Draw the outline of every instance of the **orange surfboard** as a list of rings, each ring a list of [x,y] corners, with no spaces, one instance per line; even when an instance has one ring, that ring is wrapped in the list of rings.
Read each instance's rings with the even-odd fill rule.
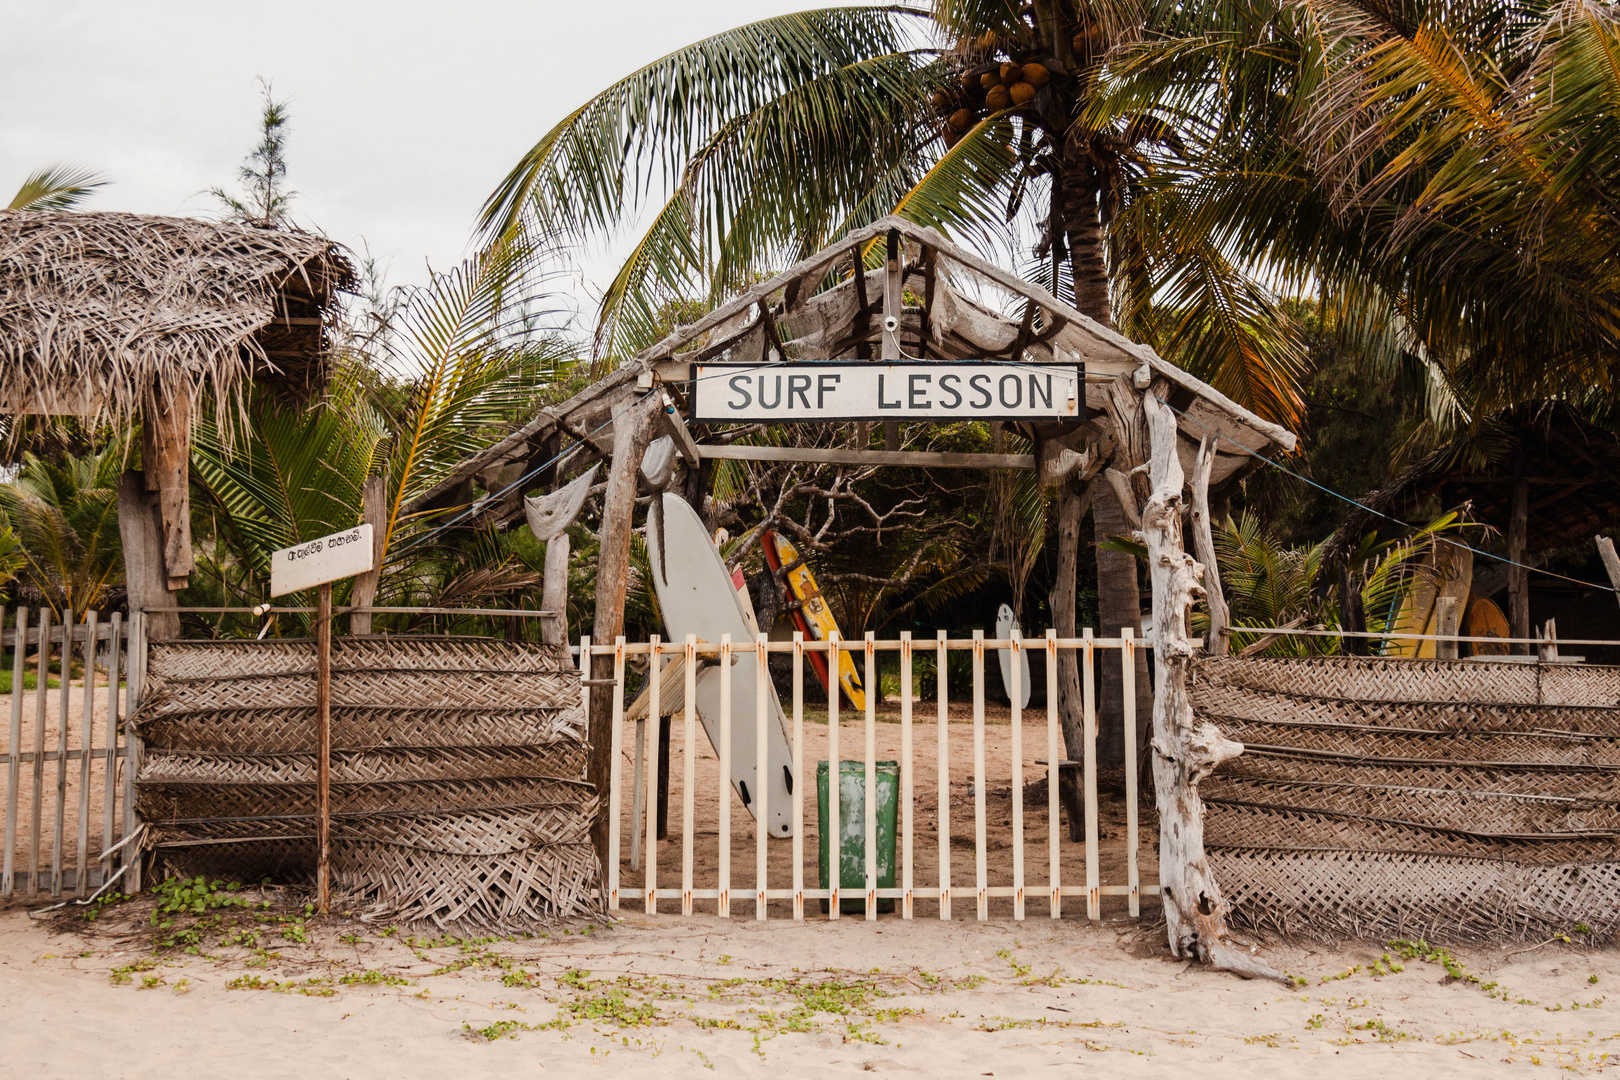
[[[1471,637],[1507,638],[1511,636],[1508,622],[1499,606],[1489,599],[1475,597],[1468,608],[1465,635]],[[1508,644],[1475,642],[1470,645],[1473,656],[1509,655],[1510,649]]]

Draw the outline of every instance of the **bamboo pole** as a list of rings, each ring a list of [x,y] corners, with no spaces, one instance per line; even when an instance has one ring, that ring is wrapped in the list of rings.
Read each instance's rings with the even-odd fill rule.
[[[94,711],[96,636],[99,614],[92,609],[86,613],[86,640],[83,669],[84,678],[78,818],[76,881],[77,895],[82,897],[88,894],[88,862],[91,778],[94,732]]]
[[[331,737],[331,643],[332,587],[329,582],[318,587],[318,602],[316,656],[317,790],[317,908],[322,915],[328,913],[330,902],[330,841],[331,819],[330,793]]]
[[[840,918],[841,895],[841,824],[840,789],[841,771],[839,741],[839,686],[837,676],[841,662],[841,637],[835,629],[829,633],[827,661],[828,679],[828,732],[827,739],[828,769],[827,828],[820,838],[822,849],[827,852],[829,889],[828,910],[829,919],[836,921]],[[867,687],[868,695],[873,688]]]
[[[937,815],[939,882],[939,901],[938,916],[943,922],[951,919],[951,869],[950,779],[948,733],[948,701],[947,632],[941,629],[937,634]]]
[[[793,726],[792,765],[794,781],[792,792],[792,860],[793,918],[798,921],[804,920],[804,813],[805,783],[803,741],[804,637],[801,630],[793,632]]]
[[[40,861],[41,839],[43,825],[45,740],[46,734],[50,609],[42,606],[39,610],[39,646],[36,659],[35,719],[36,723],[33,781],[32,833],[30,839],[30,895],[37,895],[42,874]]]
[[[755,705],[756,789],[754,796],[756,851],[755,918],[761,921],[767,919],[767,845],[769,837],[769,779],[767,727],[768,682],[769,678],[767,643],[767,633],[757,634],[756,647],[756,701]]]
[[[693,915],[695,808],[694,810],[696,753],[695,742],[695,686],[697,659],[695,635],[688,634],[685,641],[683,670],[684,674],[683,778],[682,801],[683,826],[682,835],[682,916]],[[649,756],[655,756],[655,748],[649,738],[648,749]],[[653,913],[652,894],[649,890],[648,913]],[[649,860],[649,874],[654,869]]]
[[[988,919],[987,840],[986,799],[984,676],[984,636],[982,630],[975,630],[972,638],[973,750],[975,834],[975,873],[977,917],[981,922]]]
[[[102,851],[107,852],[114,843],[117,794],[117,750],[120,692],[119,681],[122,613],[114,612],[111,617],[107,671],[108,677],[104,782],[103,834]],[[111,864],[103,866],[103,874],[111,873]]]
[[[1023,921],[1025,917],[1025,894],[1022,722],[1022,671],[1024,654],[1021,631],[1014,627],[1009,649],[1011,678],[1010,695],[1010,733],[1014,909],[1014,921]]]
[[[0,899],[13,896],[15,874],[14,855],[21,753],[21,729],[26,637],[27,609],[20,606],[16,611],[17,630],[13,646],[13,673],[7,767],[7,794],[4,837],[3,869],[0,869]]]
[[[1048,817],[1048,855],[1049,909],[1051,919],[1061,918],[1061,864],[1060,849],[1061,837],[1059,799],[1060,753],[1058,703],[1058,663],[1057,634],[1055,628],[1048,628],[1045,636],[1047,693]]]
[[[901,742],[900,805],[902,838],[901,857],[902,919],[909,920],[913,919],[913,830],[914,826],[913,805],[913,732],[912,728],[913,646],[911,631],[902,631],[901,636],[900,656],[901,678]]]
[[[719,726],[717,815],[718,877],[717,914],[722,918],[730,918],[731,792],[733,705],[733,685],[732,670],[733,654],[731,634],[722,634],[719,653],[721,692]]]

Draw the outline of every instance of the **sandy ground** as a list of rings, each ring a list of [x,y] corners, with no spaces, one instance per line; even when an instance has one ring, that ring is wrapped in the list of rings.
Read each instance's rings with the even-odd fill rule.
[[[949,873],[955,918],[974,919],[975,840],[974,747],[971,703],[952,702],[947,726]],[[1008,707],[987,705],[985,729],[985,819],[988,885],[1014,885],[1012,729]],[[940,881],[940,799],[937,707],[930,702],[914,706],[912,741],[913,825],[913,877],[915,888],[935,887]],[[1047,718],[1043,709],[1025,711],[1021,728],[1024,794],[1024,875],[1028,914],[1045,914],[1049,859],[1046,766],[1035,763],[1047,757]],[[696,888],[716,888],[718,867],[719,762],[700,726],[695,726],[692,880]],[[658,885],[664,889],[682,885],[685,723],[677,716],[671,732],[671,800],[668,838],[659,845]],[[733,913],[752,917],[756,861],[756,836],[749,810],[728,790],[731,837],[730,881]],[[1123,795],[1104,793],[1099,802],[1099,860],[1102,884],[1128,885],[1126,815]],[[643,873],[630,867],[634,724],[627,724],[621,806],[621,887],[642,887]],[[1139,825],[1139,875],[1142,885],[1157,884],[1157,824],[1146,792]],[[874,731],[878,760],[902,760],[902,736],[898,706],[890,702],[877,716]],[[828,731],[824,709],[805,709],[805,777],[813,783],[815,762],[827,758]],[[814,788],[806,784],[804,876],[808,888],[819,884],[817,806]],[[1071,843],[1064,817],[1059,840],[1061,884],[1085,885],[1085,844]],[[845,760],[865,761],[865,714],[841,713],[839,756]],[[767,886],[786,889],[792,885],[792,844],[775,838],[767,845]],[[1013,915],[1012,898],[991,898],[989,911],[996,917]],[[771,918],[791,916],[791,901],[770,901]],[[1125,912],[1125,897],[1104,897],[1104,913]],[[1084,913],[1084,897],[1065,897],[1065,915]],[[918,899],[917,916],[936,917],[937,901]],[[698,900],[694,911],[714,911],[715,900]],[[679,910],[678,901],[660,900],[661,910]],[[897,886],[904,852],[897,853]]]
[[[1620,955],[1587,953],[1556,945],[1520,955],[1458,951],[1452,979],[1439,962],[1382,960],[1380,946],[1352,946],[1331,953],[1269,947],[1267,957],[1305,981],[1298,987],[1246,982],[1168,958],[1152,929],[1067,921],[768,923],[631,914],[613,927],[499,941],[411,938],[410,931],[345,922],[311,927],[309,944],[265,943],[265,952],[205,946],[203,956],[160,950],[110,926],[52,928],[15,910],[0,915],[0,1000],[4,1000],[5,1074],[105,1078],[185,1075],[322,1078],[492,1076],[848,1075],[868,1071],[931,1076],[1049,1076],[1048,1066],[1080,1068],[1083,1075],[1338,1076],[1494,1076],[1551,1066],[1586,1075],[1602,1072],[1620,1037],[1606,994],[1620,982]]]

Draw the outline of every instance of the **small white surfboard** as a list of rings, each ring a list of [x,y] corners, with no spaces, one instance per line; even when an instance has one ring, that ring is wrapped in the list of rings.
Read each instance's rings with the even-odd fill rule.
[[[998,610],[995,635],[997,639],[1010,639],[1014,630],[1020,627],[1011,606],[1003,603]],[[1021,699],[1020,708],[1028,708],[1031,699],[1032,683],[1027,642],[1026,648],[1019,653],[1021,663],[1020,676]],[[1006,695],[1011,701],[1012,674],[1012,650],[997,650],[1003,684]]]
[[[662,495],[664,536],[659,535],[657,516],[648,516],[648,545],[653,551],[660,542],[666,544],[663,560],[652,558],[653,580],[670,643],[683,642],[688,634],[717,645],[726,633],[738,645],[756,640],[731,578],[712,539],[686,500],[670,492]],[[757,662],[753,654],[742,654],[731,668],[731,783],[754,817],[762,780],[767,790],[769,836],[791,836],[792,755],[787,736],[787,723],[773,685],[767,685],[767,776],[757,777],[756,736],[756,692]],[[718,752],[720,740],[721,669],[709,666],[697,677],[695,706],[709,740]]]

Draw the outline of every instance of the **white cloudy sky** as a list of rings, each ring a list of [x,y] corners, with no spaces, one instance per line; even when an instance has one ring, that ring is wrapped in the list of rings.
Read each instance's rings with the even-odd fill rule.
[[[464,257],[475,214],[502,176],[540,135],[586,97],[652,59],[702,36],[766,15],[818,5],[781,0],[620,0],[614,3],[490,0],[458,3],[284,0],[274,5],[225,0],[0,0],[0,192],[6,199],[25,175],[43,166],[65,162],[95,168],[112,180],[85,208],[206,216],[217,210],[206,189],[234,183],[235,170],[255,141],[261,76],[291,102],[290,181],[299,194],[297,218],[358,249],[363,241],[388,263],[391,283],[420,282],[427,264],[444,267]],[[602,276],[607,262],[587,256],[587,276]],[[576,289],[579,306],[589,308],[588,282]]]

